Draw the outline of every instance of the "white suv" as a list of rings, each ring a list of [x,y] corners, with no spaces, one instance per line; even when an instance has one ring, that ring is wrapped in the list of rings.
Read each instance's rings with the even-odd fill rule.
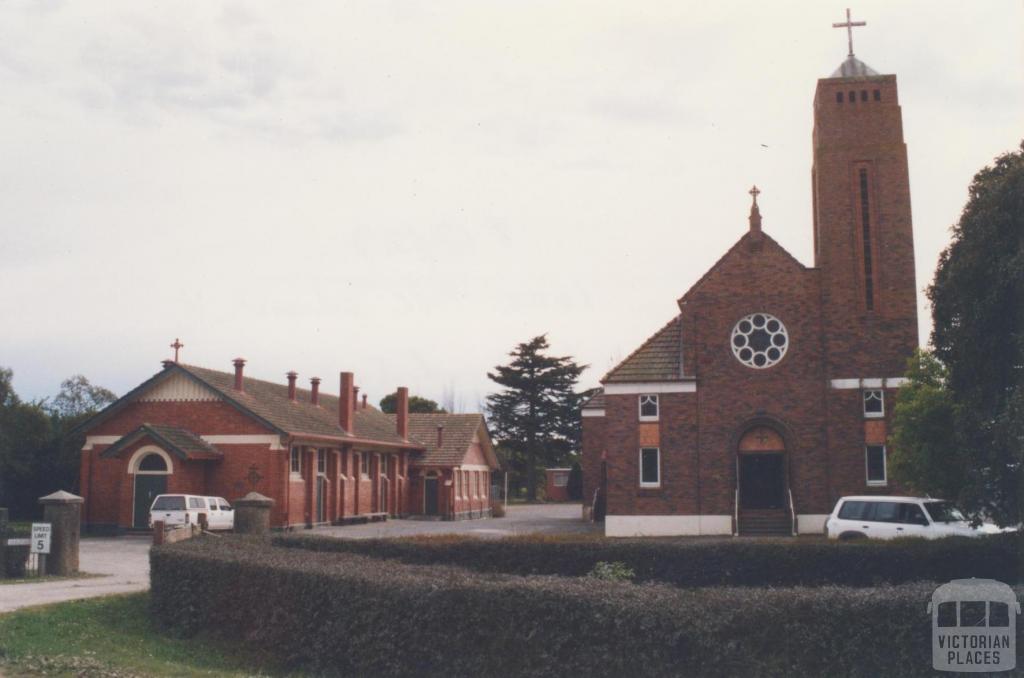
[[[932,539],[948,536],[980,536],[982,532],[970,526],[967,520],[952,503],[939,499],[892,496],[851,496],[841,498],[826,522],[825,529],[827,536],[832,539],[847,539],[864,538],[891,539],[901,537],[920,537]]]
[[[163,521],[166,526],[199,524],[199,514],[205,514],[209,530],[233,530],[234,514],[231,506],[224,498],[179,494],[163,494],[156,497],[151,507],[149,524],[151,528],[155,521]]]

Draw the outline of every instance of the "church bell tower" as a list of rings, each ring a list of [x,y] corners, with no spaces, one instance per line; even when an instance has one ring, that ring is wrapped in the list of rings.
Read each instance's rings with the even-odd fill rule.
[[[817,81],[814,105],[812,187],[815,265],[820,271],[829,378],[869,378],[902,376],[908,359],[918,344],[916,287],[907,156],[895,75],[881,75],[854,56],[852,45],[852,28],[865,23],[851,21],[847,10],[847,21],[833,26],[848,28],[849,55],[831,76]]]

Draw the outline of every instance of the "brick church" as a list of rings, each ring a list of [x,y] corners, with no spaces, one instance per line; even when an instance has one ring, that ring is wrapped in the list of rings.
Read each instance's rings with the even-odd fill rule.
[[[814,264],[806,267],[763,230],[755,186],[747,231],[678,301],[678,313],[602,379],[602,390],[583,407],[584,495],[604,505],[607,536],[770,534],[820,533],[838,497],[851,494],[898,493],[888,475],[886,442],[894,398],[909,358],[918,345],[917,307],[908,169],[896,75],[880,75],[853,55],[852,44],[848,57],[830,77],[818,80],[814,99],[813,162],[811,167]]]
[[[482,414],[409,414],[407,388],[398,388],[395,415],[384,414],[361,399],[352,372],[341,372],[339,396],[321,392],[319,377],[310,378],[310,389],[299,389],[295,372],[287,373],[287,385],[246,377],[244,359],[235,359],[233,373],[166,361],[161,371],[78,427],[86,435],[81,457],[80,489],[85,500],[82,513],[83,528],[93,532],[117,532],[148,527],[149,509],[156,495],[167,493],[193,494],[234,499],[254,490],[275,500],[270,523],[275,528],[305,527],[391,516],[455,519],[490,516],[491,474],[498,464]]]

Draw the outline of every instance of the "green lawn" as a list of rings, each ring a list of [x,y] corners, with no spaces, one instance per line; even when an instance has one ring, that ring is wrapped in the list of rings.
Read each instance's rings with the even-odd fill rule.
[[[260,663],[251,657],[242,658],[226,646],[208,640],[175,638],[163,635],[151,626],[148,611],[148,592],[77,601],[28,609],[0,616],[0,674],[17,675],[83,676],[110,678],[128,676],[275,676],[294,675]]]

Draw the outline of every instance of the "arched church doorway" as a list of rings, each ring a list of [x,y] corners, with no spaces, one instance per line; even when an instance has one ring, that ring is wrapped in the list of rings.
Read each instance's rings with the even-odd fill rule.
[[[150,451],[140,451],[132,461],[130,466],[134,477],[133,521],[132,525],[134,529],[148,529],[150,508],[156,496],[167,492],[167,477],[172,471],[170,459],[166,454],[154,449]]]
[[[785,444],[778,432],[768,426],[756,426],[745,433],[739,443],[737,468],[738,474],[739,506],[741,510],[761,510],[782,509],[786,507],[785,486]]]

